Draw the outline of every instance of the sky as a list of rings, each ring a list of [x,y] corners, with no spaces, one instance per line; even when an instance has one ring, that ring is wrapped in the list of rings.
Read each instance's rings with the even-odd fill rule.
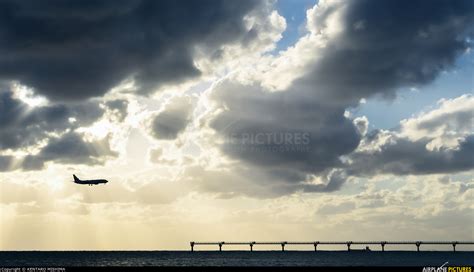
[[[191,241],[474,240],[474,119],[473,72],[474,5],[473,1],[414,0],[319,0],[252,0],[154,1],[148,0],[106,1],[5,1],[0,2],[0,250],[132,249],[187,250]],[[72,183],[73,173],[82,179],[106,178],[107,185],[85,186]]]

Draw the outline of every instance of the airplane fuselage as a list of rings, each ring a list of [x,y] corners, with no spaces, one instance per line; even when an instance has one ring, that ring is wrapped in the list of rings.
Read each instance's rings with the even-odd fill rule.
[[[74,183],[84,185],[88,185],[90,186],[95,185],[104,184],[108,183],[108,181],[104,179],[86,180],[81,180],[74,175],[73,174],[74,179]]]
[[[100,179],[96,180],[87,180],[73,181],[77,184],[88,185],[93,185],[104,184],[108,182],[107,180],[103,179]]]

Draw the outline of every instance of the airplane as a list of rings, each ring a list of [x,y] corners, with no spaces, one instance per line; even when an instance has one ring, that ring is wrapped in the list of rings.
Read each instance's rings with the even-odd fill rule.
[[[73,182],[77,184],[93,186],[92,185],[104,184],[108,183],[108,181],[104,179],[88,180],[81,180],[75,175],[73,175],[74,180]]]

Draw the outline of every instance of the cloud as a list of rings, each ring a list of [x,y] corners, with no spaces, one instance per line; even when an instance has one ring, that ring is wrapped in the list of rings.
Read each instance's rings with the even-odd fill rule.
[[[474,36],[474,4],[470,1],[459,1],[455,3],[447,1],[375,1],[363,0],[361,1],[323,1],[307,12],[309,36],[311,40],[317,41],[321,44],[308,67],[305,75],[294,83],[303,88],[311,88],[322,98],[333,103],[357,104],[360,99],[376,95],[387,97],[393,97],[397,88],[409,86],[420,86],[428,83],[435,79],[439,73],[452,67],[456,58],[470,46],[469,38]]]
[[[9,91],[0,91],[0,150],[11,149],[17,149],[34,145],[49,137],[49,135],[62,132],[69,129],[74,129],[83,126],[88,126],[97,120],[103,115],[104,111],[97,102],[86,102],[72,105],[58,104],[36,107],[30,107],[22,101],[14,97],[13,92]]]
[[[358,117],[354,119],[354,125],[356,126],[359,133],[359,134],[363,136],[367,134],[368,130],[369,121],[368,120],[366,116],[362,116],[364,117]]]
[[[163,110],[156,115],[153,119],[151,125],[151,133],[156,139],[163,140],[172,140],[178,137],[179,134],[184,131],[184,130],[188,124],[192,119],[192,114],[196,101],[195,97],[183,96],[172,98],[165,106]]]
[[[456,149],[442,148],[438,150],[428,150],[426,147],[428,141],[424,140],[416,141],[411,141],[405,138],[401,138],[394,135],[390,135],[388,140],[379,146],[377,150],[373,151],[356,152],[350,155],[352,162],[348,168],[349,173],[353,175],[374,175],[382,173],[401,175],[417,175],[441,173],[455,173],[474,169],[474,162],[473,158],[474,150],[474,134],[462,140],[460,140]],[[378,130],[371,136],[377,140],[381,138],[377,137]]]
[[[210,120],[210,127],[221,134],[224,138],[221,148],[226,155],[252,165],[260,167],[276,176],[284,177],[290,182],[299,182],[306,179],[306,175],[320,173],[330,168],[342,165],[339,156],[352,152],[357,146],[359,142],[359,135],[351,120],[344,117],[344,109],[328,106],[315,100],[310,93],[304,93],[299,90],[291,90],[283,92],[269,92],[254,85],[245,85],[226,80],[215,86],[210,97],[217,103],[216,115]]]
[[[332,192],[340,190],[343,185],[346,181],[347,179],[347,175],[345,171],[339,170],[338,171],[334,171],[330,173],[328,177],[323,177],[326,181],[326,183],[320,184],[308,184],[302,185],[303,191],[306,192]]]
[[[0,204],[22,203],[26,203],[37,202],[41,201],[42,192],[36,187],[31,185],[31,183],[25,185],[25,184],[14,183],[6,181],[2,181],[0,184],[1,191],[0,192]]]
[[[472,111],[474,108],[474,97],[470,94],[467,94],[451,99],[443,99],[439,101],[436,108],[428,112],[422,113],[415,117],[400,121],[400,134],[414,141],[422,139],[431,139],[428,145],[428,149],[436,149],[444,146],[451,147],[456,146],[459,139],[474,133],[474,129],[472,125],[474,122],[474,115]]]
[[[84,140],[83,135],[78,134],[73,132],[69,132],[59,137],[53,137],[49,139],[48,144],[41,149],[37,154],[31,154],[24,156],[0,156],[0,172],[12,171],[20,169],[25,170],[42,170],[47,162],[53,162],[59,164],[64,164],[103,165],[108,159],[117,157],[118,153],[111,149],[108,137],[98,140]]]
[[[245,166],[238,164],[223,168],[215,169],[211,169],[198,165],[186,167],[179,177],[178,180],[184,184],[189,190],[213,194],[219,198],[230,198],[243,195],[258,198],[275,198],[284,195],[290,194],[296,191],[295,186],[289,185],[285,178],[276,176],[271,177],[269,174],[260,169],[249,166]]]
[[[90,165],[103,164],[108,157],[115,157],[118,155],[115,151],[111,150],[108,137],[97,141],[85,141],[82,136],[76,133],[68,133],[58,138],[52,138],[44,148],[36,155],[27,155],[23,162],[23,169],[28,170],[37,170],[43,168],[45,162],[54,161],[55,163],[70,164],[83,164]]]
[[[17,169],[34,170],[43,169],[45,162],[51,162],[73,164],[103,164],[106,158],[116,157],[117,153],[110,149],[109,138],[105,136],[102,140],[92,139],[86,140],[83,134],[76,132],[82,128],[90,126],[104,116],[105,112],[110,111],[119,121],[125,119],[127,102],[122,100],[107,101],[102,104],[96,101],[89,101],[71,104],[49,103],[45,105],[31,106],[24,102],[15,92],[4,88],[0,93],[0,150],[6,154],[0,154],[0,171],[12,171]]]
[[[110,111],[116,116],[117,121],[122,122],[127,117],[128,111],[127,113],[128,105],[128,101],[121,99],[117,99],[115,100],[107,101],[105,104]]]
[[[8,0],[0,2],[0,31],[3,42],[0,46],[0,54],[9,57],[0,59],[0,79],[19,81],[23,84],[34,88],[36,92],[54,100],[73,100],[101,96],[111,88],[128,78],[133,78],[141,92],[147,93],[164,84],[177,82],[198,76],[201,72],[195,61],[198,52],[205,52],[207,56],[218,56],[225,46],[236,43],[248,45],[265,30],[266,25],[253,25],[247,19],[252,12],[257,11],[267,12],[267,2],[254,0],[232,1],[213,0],[176,2],[168,0],[158,2],[146,0],[87,2],[80,1],[62,2],[53,0],[43,1],[40,6],[36,1],[17,2]]]
[[[441,173],[455,173],[474,169],[474,132],[472,126],[474,118],[472,114],[474,99],[471,95],[463,95],[456,98],[439,101],[438,107],[409,119],[401,120],[399,130],[390,131],[376,130],[366,135],[357,151],[349,156],[351,162],[348,167],[350,175],[375,175],[380,173],[399,175],[419,175]]]
[[[442,71],[451,68],[456,58],[469,47],[469,38],[473,35],[474,9],[471,1],[450,2],[406,1],[320,1],[315,7],[307,12],[308,34],[302,37],[294,46],[274,57],[262,57],[262,63],[256,63],[256,68],[236,72],[212,86],[208,94],[211,102],[210,113],[207,117],[208,125],[216,134],[215,141],[225,156],[247,167],[256,168],[270,178],[285,180],[290,188],[308,191],[334,191],[340,189],[346,178],[344,172],[323,184],[312,184],[315,179],[328,176],[331,171],[346,169],[345,157],[355,151],[368,129],[368,120],[363,118],[352,120],[345,113],[346,109],[358,106],[361,99],[376,96],[388,98],[394,97],[398,88],[424,85],[434,80]],[[405,171],[392,170],[401,174],[412,172],[419,174],[436,172],[428,164],[444,163],[446,168],[440,167],[438,171],[456,171],[470,168],[466,151],[471,149],[471,138],[460,141],[461,151],[413,154],[413,165]],[[427,143],[406,141],[399,139],[400,148],[420,151]],[[424,159],[432,159],[425,165],[418,165]],[[357,161],[363,162],[365,158],[361,156]],[[375,160],[374,165],[384,167]],[[434,9],[433,14],[424,11]]]
[[[354,202],[342,202],[344,203],[336,204],[328,204],[323,206],[318,209],[318,213],[323,214],[332,215],[342,213],[348,213],[352,211],[356,208]]]
[[[403,0],[398,2],[362,0],[364,1],[321,1],[307,12],[307,33],[296,44],[280,54],[277,58],[269,59],[267,63],[257,70],[264,86],[271,89],[286,90],[290,85],[313,90],[315,94],[328,103],[339,103],[345,105],[357,105],[361,98],[367,98],[375,95],[387,98],[393,98],[400,87],[417,87],[432,82],[441,72],[451,68],[456,58],[470,47],[474,31],[474,7],[471,1],[465,0],[456,2],[419,0],[413,1]]]
[[[11,170],[13,159],[15,159],[11,156],[0,156],[0,172],[8,171],[10,168]]]
[[[161,148],[157,148],[155,149],[151,149],[149,152],[149,161],[158,164],[162,164],[162,165],[166,164],[171,165],[176,164],[179,162],[175,159],[169,159],[163,156],[163,149]]]
[[[368,133],[368,119],[361,117],[353,120],[345,113],[348,108],[357,107],[361,100],[372,96],[395,97],[397,89],[427,84],[452,66],[457,56],[470,46],[469,38],[473,36],[473,4],[469,1],[448,2],[406,1],[321,1],[307,12],[307,33],[292,47],[275,55],[261,55],[278,39],[279,31],[284,29],[284,21],[263,2],[203,2],[177,6],[170,2],[137,1],[86,5],[78,3],[71,15],[74,19],[61,15],[69,9],[61,4],[32,10],[33,3],[6,2],[8,17],[2,27],[9,43],[0,48],[10,56],[0,61],[0,78],[19,81],[30,86],[53,101],[83,99],[101,95],[125,79],[133,78],[142,93],[147,93],[159,86],[192,78],[208,70],[214,60],[229,59],[232,45],[254,49],[252,41],[267,45],[265,50],[256,50],[255,58],[212,85],[202,102],[201,129],[213,135],[203,140],[223,155],[212,159],[235,163],[230,167],[205,176],[205,170],[193,170],[210,179],[195,185],[212,191],[231,183],[224,191],[230,195],[238,193],[271,196],[287,194],[297,191],[314,192],[333,192],[339,190],[350,175],[374,175],[378,173],[417,174],[433,173],[432,164],[443,163],[447,166],[438,170],[443,172],[462,171],[472,166],[464,161],[472,146],[468,131],[451,138],[451,145],[433,143],[433,148],[425,149],[435,138],[415,138],[402,133],[417,130],[438,131],[446,119],[437,119],[430,124],[420,119],[425,125],[405,125],[405,130],[374,133]],[[89,122],[86,117],[70,127],[70,119],[79,119],[83,116],[75,107],[83,104],[53,104],[32,108],[5,96],[5,113],[16,118],[0,118],[5,127],[14,122],[18,130],[14,135],[7,129],[1,130],[4,149],[25,147],[42,140],[43,147],[36,154],[26,158],[23,166],[30,169],[41,168],[46,162],[96,164],[104,162],[103,157],[113,157],[114,153],[104,141],[102,152],[92,152],[90,148],[98,143],[80,137],[77,128]],[[157,140],[176,140],[193,119],[194,103],[179,97],[171,100],[155,115],[148,129]],[[128,109],[125,100],[105,103],[108,111],[113,112],[122,121]],[[363,161],[374,155],[391,166],[374,163],[379,169],[365,171]],[[41,123],[40,113],[62,109],[66,113],[42,114],[48,117],[57,117],[61,121]],[[165,162],[159,147],[150,154],[155,162]],[[16,124],[28,124],[22,115],[32,118],[30,131],[21,130]],[[390,144],[399,145],[404,154],[397,154]],[[50,28],[52,21],[62,23],[62,28]],[[7,30],[19,24],[18,34]],[[67,149],[67,143],[75,143],[79,147]],[[32,20],[39,26],[28,30]],[[27,38],[37,46],[31,46],[23,41]],[[206,11],[203,16],[192,16],[202,10]],[[22,132],[29,137],[14,138]],[[11,163],[5,155],[3,166]],[[90,118],[90,123],[99,118],[99,114]],[[97,107],[97,103],[90,102],[91,109]],[[401,160],[406,160],[406,165],[399,166]],[[64,147],[66,155],[57,151]],[[185,173],[198,176],[188,169]]]

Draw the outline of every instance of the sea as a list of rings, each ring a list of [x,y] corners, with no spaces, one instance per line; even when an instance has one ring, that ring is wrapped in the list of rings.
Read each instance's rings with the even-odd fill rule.
[[[333,266],[426,266],[439,267],[443,265],[454,266],[474,266],[474,252],[462,252],[424,251],[420,252],[412,251],[373,251],[369,252],[361,251],[287,251],[283,252],[279,251],[197,251],[193,252],[187,251],[0,251],[0,267],[40,267],[111,266],[236,266],[320,266],[324,267]]]

